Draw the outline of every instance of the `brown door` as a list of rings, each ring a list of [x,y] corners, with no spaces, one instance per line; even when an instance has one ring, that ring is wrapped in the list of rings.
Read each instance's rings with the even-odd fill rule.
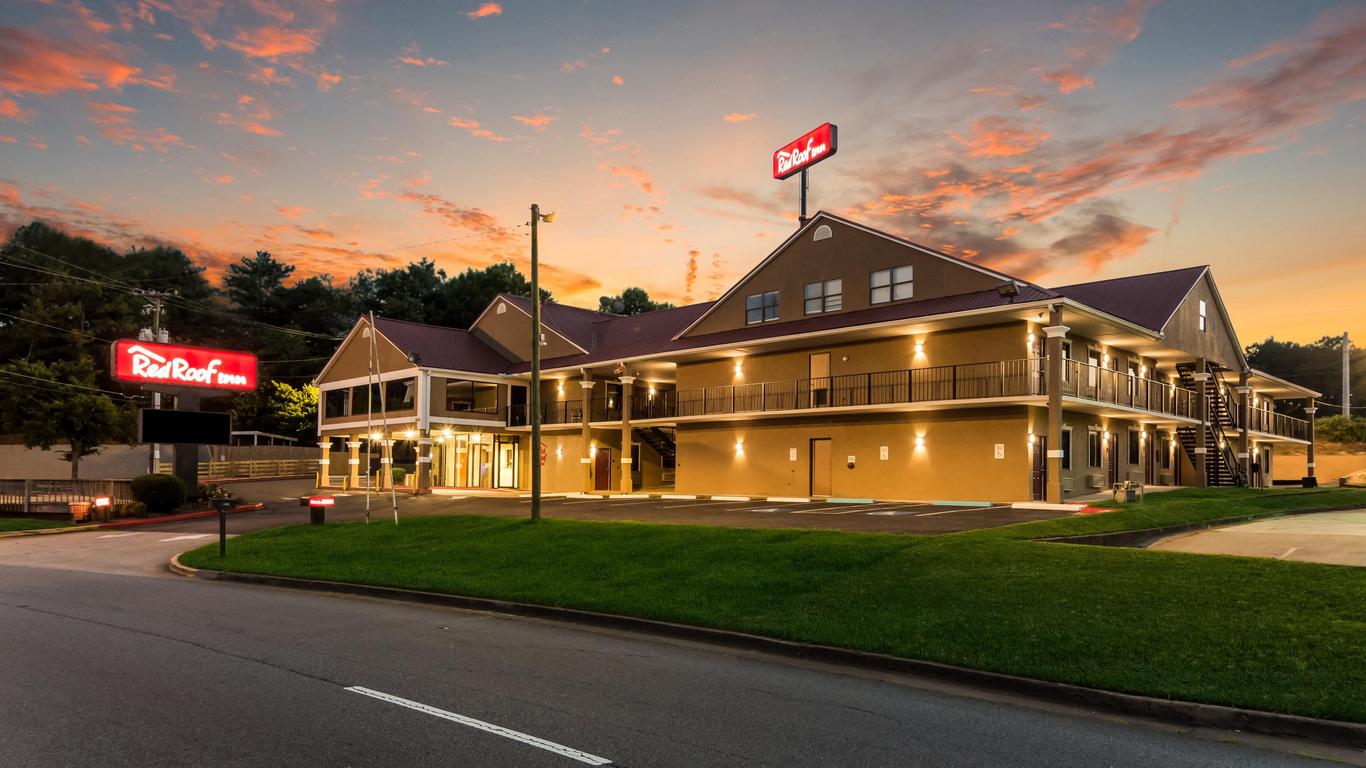
[[[832,492],[832,451],[831,438],[812,438],[810,442],[810,496],[830,496]]]
[[[1117,434],[1111,432],[1108,444],[1109,446],[1107,454],[1108,468],[1108,480],[1111,487],[1115,484],[1119,482],[1119,456]]]
[[[597,450],[594,471],[594,484],[595,490],[602,491],[612,490],[611,475],[613,462],[611,449],[601,447]]]
[[[811,400],[810,407],[824,407],[830,405],[830,352],[811,354],[809,358],[809,369]]]
[[[1035,440],[1033,452],[1031,485],[1032,491],[1032,501],[1042,501],[1046,498],[1047,475],[1047,435],[1038,435]]]

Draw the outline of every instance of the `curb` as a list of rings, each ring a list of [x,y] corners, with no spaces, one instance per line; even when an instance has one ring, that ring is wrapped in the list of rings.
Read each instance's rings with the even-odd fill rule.
[[[108,530],[211,517],[219,514],[214,510],[203,510],[193,512],[149,518],[135,518],[102,523],[96,523],[64,527],[4,532],[0,534],[0,539],[29,536],[63,534],[99,530]],[[263,503],[238,505],[229,511],[229,514],[256,511],[265,508]]]
[[[0,533],[0,539],[24,537],[30,536],[51,535],[98,530],[100,526],[96,524],[85,525],[13,531]]]
[[[231,581],[327,593],[346,594],[534,618],[627,631],[872,670],[916,676],[1113,714],[1143,717],[1173,725],[1239,731],[1299,739],[1352,748],[1366,748],[1366,723],[1355,723],[1225,706],[1163,699],[1040,680],[882,654],[791,641],[740,632],[575,609],[389,587],[192,568],[181,563],[178,554],[167,563],[170,571],[186,577]]]
[[[1353,511],[1363,509],[1360,505],[1352,506],[1237,516],[1135,530],[1032,539],[1036,542],[1134,548],[1146,548],[1169,536],[1224,526],[1284,517],[1344,511]],[[1121,508],[1094,508],[1096,512],[1086,512],[1085,514],[1115,511]]]

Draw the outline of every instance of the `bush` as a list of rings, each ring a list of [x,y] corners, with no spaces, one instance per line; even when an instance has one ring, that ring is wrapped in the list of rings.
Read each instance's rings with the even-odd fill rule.
[[[187,498],[187,486],[181,479],[173,475],[157,474],[147,474],[132,479],[132,490],[135,498],[145,506],[147,510],[154,514],[170,512],[184,504]]]
[[[391,471],[392,473],[392,480],[394,485],[403,485],[406,475],[406,469],[399,467],[393,467]]]
[[[113,512],[113,517],[132,517],[144,515],[147,511],[147,507],[144,503],[137,501],[125,502],[115,505]]]
[[[1316,439],[1323,441],[1341,443],[1349,443],[1366,442],[1366,417],[1348,417],[1340,414],[1316,419],[1315,424]]]

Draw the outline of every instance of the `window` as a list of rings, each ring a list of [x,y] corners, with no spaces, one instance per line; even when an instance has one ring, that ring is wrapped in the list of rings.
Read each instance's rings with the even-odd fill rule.
[[[351,400],[352,406],[350,411],[354,414],[362,414],[367,412],[380,413],[380,384],[370,384],[367,389],[367,385],[359,385],[351,388],[352,393]]]
[[[1203,300],[1199,300],[1199,330],[1204,333],[1207,329],[1207,303]]]
[[[1098,380],[1098,376],[1097,372],[1101,365],[1102,360],[1102,356],[1100,351],[1096,349],[1088,349],[1088,386],[1093,387],[1097,386]]]
[[[1137,429],[1128,431],[1128,460],[1130,464],[1137,465],[1141,463],[1140,442],[1140,433]]]
[[[804,290],[804,314],[815,314],[838,311],[842,308],[842,279],[836,279],[807,284]]]
[[[895,300],[910,299],[913,295],[913,267],[909,265],[886,270],[875,271],[870,274],[870,303],[875,304],[884,303]]]
[[[1170,469],[1172,457],[1174,450],[1174,446],[1172,438],[1168,437],[1164,437],[1161,443],[1162,448],[1161,453],[1161,464],[1163,469]]]
[[[1092,429],[1088,431],[1088,466],[1094,468],[1100,468],[1102,459],[1102,436],[1100,431]]]
[[[447,379],[445,383],[445,411],[461,413],[479,413],[492,414],[497,412],[497,384],[465,380]]]
[[[325,391],[324,418],[330,418],[350,416],[350,388],[329,390]]]
[[[414,406],[414,397],[415,379],[409,379],[385,382],[385,410],[392,411],[412,410]]]
[[[1072,429],[1066,426],[1062,430],[1062,443],[1061,448],[1063,453],[1061,461],[1061,468],[1069,471],[1072,467]]]
[[[746,324],[750,325],[777,320],[779,316],[779,291],[770,291],[759,294],[754,294],[747,297],[746,302]]]

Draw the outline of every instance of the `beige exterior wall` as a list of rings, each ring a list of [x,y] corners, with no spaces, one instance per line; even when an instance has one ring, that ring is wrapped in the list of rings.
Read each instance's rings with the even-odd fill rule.
[[[529,359],[530,347],[531,317],[514,305],[498,298],[470,330],[510,359],[525,361]],[[543,322],[542,327],[546,342],[541,351],[542,358],[547,359],[583,353],[582,351]],[[506,306],[506,310],[499,315],[499,305]]]
[[[357,323],[363,329],[350,337],[335,354],[324,376],[319,379],[319,384],[324,385],[331,382],[367,376],[371,373],[369,363],[369,339],[364,337],[364,327],[369,325],[366,321],[362,320]],[[379,364],[379,371],[384,372],[412,368],[412,363],[408,361],[406,355],[381,335],[377,335],[376,348]]]
[[[680,424],[678,428],[677,491],[684,493],[805,496],[810,492],[810,439],[832,439],[832,496],[888,499],[1016,501],[1029,498],[1030,458],[1027,447],[1028,415],[1024,407],[924,412],[872,415],[843,415],[827,419],[768,419],[710,424]],[[997,443],[1005,445],[1005,459],[994,459]],[[924,437],[924,447],[916,448],[916,436]],[[881,459],[880,447],[888,448],[888,459]],[[855,456],[854,468],[847,466],[847,457]],[[736,452],[737,441],[742,441],[743,452]]]
[[[745,327],[745,302],[748,295],[776,290],[780,292],[779,320],[767,323],[771,326],[803,318],[803,289],[808,283],[839,278],[843,280],[843,312],[869,308],[869,275],[873,271],[909,265],[914,267],[914,300],[966,293],[994,288],[1002,279],[956,261],[936,256],[909,245],[819,216],[819,224],[830,225],[833,237],[819,241],[813,241],[814,226],[804,232],[719,304],[687,335],[694,336]]]
[[[679,390],[769,381],[786,381],[810,378],[810,355],[826,352],[830,353],[830,372],[832,376],[1024,358],[1028,356],[1027,324],[1017,322],[984,327],[925,334],[899,336],[867,341],[828,345],[814,344],[803,349],[681,364],[676,368],[677,386]],[[916,341],[923,342],[922,355],[915,354]],[[735,366],[737,358],[741,363],[741,374],[737,377]]]
[[[1187,352],[1194,358],[1203,357],[1235,371],[1241,367],[1241,357],[1235,335],[1220,312],[1210,275],[1206,274],[1178,308],[1164,330],[1166,343],[1173,348]],[[1199,328],[1199,303],[1202,299],[1207,303],[1207,331],[1201,332]]]

